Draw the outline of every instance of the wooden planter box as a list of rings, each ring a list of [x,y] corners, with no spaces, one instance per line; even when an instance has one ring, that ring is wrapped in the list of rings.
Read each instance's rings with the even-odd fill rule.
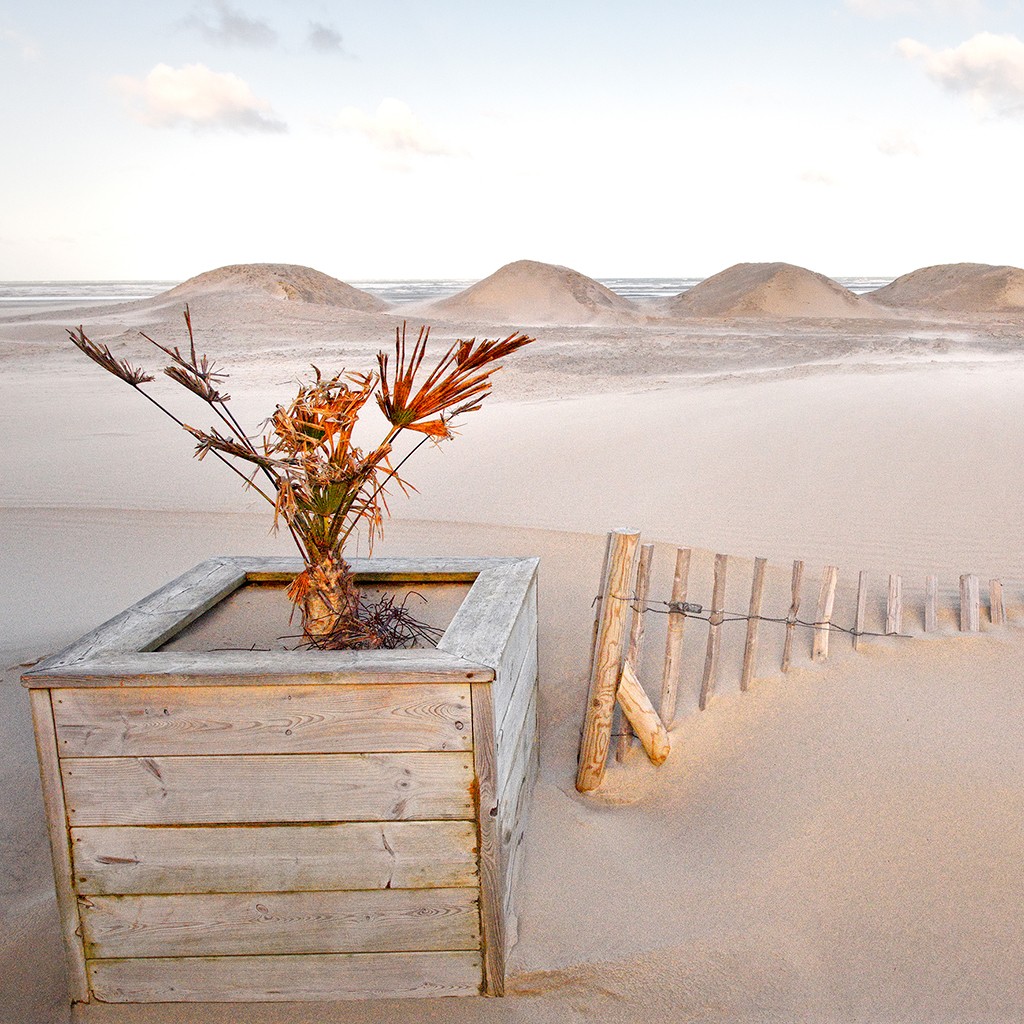
[[[31,698],[72,996],[78,1002],[293,1000],[503,994],[507,923],[516,913],[516,876],[530,795],[537,768],[537,672],[536,559],[372,559],[351,563],[361,584],[463,585],[466,594],[436,648],[377,652],[159,650],[177,633],[247,583],[287,581],[301,569],[298,559],[218,558],[205,562],[23,675]]]

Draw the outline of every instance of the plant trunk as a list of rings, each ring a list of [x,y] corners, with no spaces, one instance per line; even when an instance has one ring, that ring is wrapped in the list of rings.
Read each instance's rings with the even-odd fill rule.
[[[375,632],[359,619],[359,592],[349,565],[345,559],[327,560],[308,569],[309,587],[300,604],[304,641],[314,647],[321,649],[363,649],[380,647],[380,641]]]

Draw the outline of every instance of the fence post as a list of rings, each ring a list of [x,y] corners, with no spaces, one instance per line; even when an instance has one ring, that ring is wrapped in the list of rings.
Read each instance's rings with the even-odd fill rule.
[[[576,786],[580,792],[589,792],[600,786],[605,773],[616,693],[621,667],[624,626],[628,604],[630,576],[639,536],[637,531],[621,529],[611,533],[607,570],[602,589],[601,625],[590,683],[586,713],[581,741]]]
[[[758,629],[764,586],[765,571],[767,563],[767,558],[759,557],[755,559],[751,594],[750,600],[740,688],[742,693],[747,691],[755,670],[758,644]]]
[[[978,576],[971,574],[966,574],[960,576],[960,632],[980,632],[980,592]]]
[[[781,667],[782,672],[789,672],[792,648],[801,597],[800,593],[804,566],[804,561],[794,559],[791,586],[791,606],[787,616],[784,648]]]
[[[637,566],[629,644],[625,662],[633,667],[634,673],[638,670],[645,629],[645,611],[650,585],[650,571],[654,548],[653,544],[641,545],[640,555]],[[616,749],[616,760],[622,762],[629,750],[632,742],[633,731],[629,718],[623,715],[620,721],[620,732]]]
[[[926,600],[925,607],[924,628],[926,632],[934,632],[937,628],[937,606],[938,602],[937,593],[937,576],[930,574],[926,576]]]
[[[817,609],[812,650],[812,657],[814,661],[825,661],[828,656],[830,625],[833,609],[839,569],[835,566],[826,566],[823,573]]]
[[[699,700],[699,710],[705,710],[715,686],[720,649],[720,628],[724,608],[728,555],[716,554],[714,568],[714,580],[712,602],[709,617],[709,628],[705,664]]]
[[[660,717],[667,728],[671,727],[676,711],[678,683],[681,667],[681,657],[686,618],[683,612],[674,610],[669,613],[667,629],[665,662],[663,672],[660,707]],[[687,599],[690,558],[690,549],[679,548],[676,553],[676,560],[671,601],[676,606],[682,606]]]
[[[885,631],[887,635],[899,634],[902,630],[902,579],[900,575],[890,574],[886,616],[886,627]]]
[[[867,572],[862,570],[858,577],[858,590],[855,622],[853,640],[853,647],[855,651],[859,650],[860,636],[863,631],[866,612],[867,584]]]
[[[989,600],[990,612],[990,621],[992,625],[1001,625],[1005,623],[1006,619],[1002,585],[1000,580],[992,579],[990,582],[990,596]]]

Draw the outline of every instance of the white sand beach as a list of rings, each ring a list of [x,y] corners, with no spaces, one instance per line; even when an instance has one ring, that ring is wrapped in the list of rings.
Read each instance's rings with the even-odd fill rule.
[[[0,824],[6,928],[0,929],[0,1021],[52,1024],[70,1019],[53,884],[22,665],[54,651],[204,558],[215,554],[290,553],[288,537],[269,534],[270,514],[219,465],[193,461],[188,437],[66,342],[65,328],[79,325],[117,354],[159,368],[139,331],[176,346],[186,341],[180,311],[190,302],[198,346],[226,368],[237,414],[255,429],[309,367],[368,369],[402,322],[433,324],[431,352],[462,336],[537,335],[496,378],[495,394],[443,449],[421,452],[404,473],[418,493],[394,497],[379,554],[539,554],[541,772],[527,835],[521,911],[505,999],[408,1000],[333,1005],[89,1007],[82,1020],[107,1022],[411,1022],[860,1021],[954,1022],[1016,1020],[1024,1003],[1024,881],[1024,689],[1019,668],[1024,651],[1024,306],[1018,270],[963,264],[923,271],[865,298],[788,264],[739,264],[666,304],[632,304],[569,269],[521,261],[434,307],[390,308],[315,271],[284,265],[212,272],[152,300],[74,310],[11,308],[0,315],[0,428],[6,441],[0,478],[0,668],[4,668],[0,748]],[[720,687],[708,710],[696,710],[707,625],[687,623],[680,705],[667,764],[653,769],[637,746],[591,796],[573,788],[605,532],[632,526],[657,545],[652,598],[668,600],[675,546],[694,548],[690,601],[709,603],[713,554],[732,558],[726,607],[745,610],[754,556],[770,559],[765,615],[786,615],[792,559],[806,559],[804,601],[813,606],[823,565],[840,567],[835,621],[852,625],[858,571],[871,574],[867,629],[881,630],[888,573],[903,575],[908,638],[834,639],[827,663],[811,662],[809,632],[800,633],[792,671],[779,672],[783,630],[765,628],[753,688],[739,694],[743,625],[725,627]],[[1009,623],[967,636],[957,630],[959,574],[1004,581]],[[652,615],[640,682],[657,697],[664,640],[664,618]],[[921,620],[925,574],[939,575],[940,630],[926,635]],[[209,415],[198,401],[187,412],[203,427]]]

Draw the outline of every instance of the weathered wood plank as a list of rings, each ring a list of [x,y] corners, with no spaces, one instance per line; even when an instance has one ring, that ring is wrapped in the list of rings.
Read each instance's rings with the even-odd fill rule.
[[[938,606],[938,581],[936,575],[928,574],[926,578],[926,592],[924,622],[924,628],[926,632],[934,632],[937,628]]]
[[[348,561],[358,583],[366,583],[435,580],[441,582],[472,582],[480,572],[520,561],[515,557],[394,557],[353,558]],[[303,563],[298,557],[284,556],[235,556],[222,559],[244,572],[249,582],[288,582],[303,569]]]
[[[67,830],[67,816],[56,741],[50,695],[47,691],[40,690],[31,692],[31,707],[42,789],[42,793],[49,834],[58,910],[68,969],[68,981],[72,1001],[83,1001],[89,998],[84,954],[79,937],[80,923]]]
[[[781,672],[787,673],[790,667],[794,637],[801,601],[801,592],[804,564],[803,560],[794,560],[793,564],[791,584],[791,605],[787,615],[783,654],[781,665]]]
[[[670,754],[670,740],[665,727],[634,673],[631,663],[627,660],[623,667],[622,676],[617,694],[617,699],[625,717],[632,725],[652,763],[661,766]]]
[[[496,750],[498,786],[499,794],[504,790],[511,772],[515,770],[515,765],[524,742],[524,734],[536,731],[537,703],[535,657],[524,668],[524,685],[516,690],[517,703],[520,694],[529,698],[524,712],[517,714],[515,723],[508,723],[509,726],[515,725],[518,731],[514,731],[503,724],[497,735]],[[534,685],[529,685],[530,679],[534,680]]]
[[[587,677],[592,677],[595,659],[597,654],[597,645],[601,621],[601,613],[603,598],[603,594],[599,592],[596,597],[594,603],[595,612],[592,632],[590,658]],[[612,543],[612,536],[610,533],[606,538],[606,542],[601,572],[598,583],[599,591],[602,586],[607,574],[609,557]]]
[[[286,1001],[459,996],[478,994],[481,982],[481,954],[475,951],[434,952],[126,959],[93,960],[88,963],[88,974],[96,997],[103,1002],[197,1002]]]
[[[615,694],[621,669],[624,625],[628,606],[630,574],[640,533],[628,530],[612,531],[612,546],[608,562],[608,572],[603,586],[602,621],[598,643],[598,652],[590,682],[579,756],[576,784],[577,791],[588,792],[600,787],[605,774],[615,703]]]
[[[654,544],[643,544],[640,549],[640,555],[637,562],[636,577],[633,598],[629,642],[624,663],[635,667],[639,666],[645,632],[645,614],[650,585],[650,577],[654,548]],[[616,751],[616,761],[623,762],[632,744],[633,729],[628,717],[624,716],[620,720],[620,727]]]
[[[62,756],[151,756],[177,754],[319,753],[397,751],[464,750],[472,748],[469,684],[428,684],[414,685],[100,688],[52,690],[59,749]]]
[[[861,636],[864,630],[866,611],[867,589],[867,572],[862,570],[859,574],[855,624],[853,635],[853,647],[855,651],[859,650]]]
[[[530,586],[516,622],[510,634],[496,670],[492,691],[499,728],[503,727],[510,714],[521,713],[525,708],[524,698],[514,692],[520,683],[523,666],[528,662],[536,662],[538,645],[537,588],[535,581]],[[536,668],[532,684],[536,686]],[[509,719],[510,725],[515,719]]]
[[[104,654],[153,650],[245,582],[245,574],[226,560],[214,558],[200,564],[125,610],[26,673],[23,679],[27,681],[55,669]]]
[[[683,639],[685,630],[686,616],[680,609],[686,603],[691,552],[689,548],[678,548],[676,554],[671,603],[677,607],[669,612],[666,639],[666,648],[660,699],[660,715],[666,727],[671,727],[676,714],[678,687],[681,669]]]
[[[473,887],[478,885],[476,824],[470,821],[412,821],[408,822],[348,822],[341,824],[158,827],[144,826],[97,826],[72,829],[74,880],[78,892],[128,894],[227,892],[307,891],[335,889],[411,889],[443,887]]]
[[[970,574],[960,576],[960,631],[975,632],[980,631],[980,590],[978,576]]]
[[[990,621],[992,625],[1001,625],[1005,624],[1006,618],[1002,584],[1000,580],[991,578],[990,582],[989,599]]]
[[[84,686],[250,686],[257,682],[272,682],[276,685],[299,685],[312,683],[353,684],[390,684],[434,682],[473,682],[490,680],[495,675],[491,667],[472,663],[444,651],[429,649],[377,651],[272,651],[214,652],[164,651],[94,656],[71,665],[34,669],[22,678],[27,687]]]
[[[62,759],[62,771],[70,825],[262,823],[311,821],[465,819],[473,817],[473,757],[465,753],[421,753],[252,755],[73,758]]]
[[[886,627],[885,631],[888,636],[902,633],[903,602],[902,585],[902,576],[890,573],[886,615]]]
[[[720,633],[725,600],[728,556],[723,554],[716,554],[715,559],[712,603],[709,616],[709,626],[705,662],[699,699],[699,710],[705,710],[715,689],[721,642]]]
[[[759,557],[755,559],[742,668],[740,690],[745,693],[748,689],[756,668],[758,644],[758,630],[764,587],[767,558]]]
[[[838,577],[838,568],[834,566],[826,566],[823,573],[816,614],[812,650],[812,660],[817,661],[825,661],[828,657],[831,620]]]
[[[474,761],[476,777],[476,813],[479,837],[480,915],[484,973],[484,995],[499,996],[504,994],[505,947],[499,810],[495,756],[495,721],[491,687],[487,684],[473,684],[472,697],[474,740]]]
[[[504,799],[501,809],[501,857],[504,886],[502,896],[507,950],[513,945],[516,937],[509,933],[510,915],[514,916],[518,905],[518,886],[525,860],[524,849],[533,791],[539,774],[539,745],[536,741],[526,755],[526,772],[517,776],[519,786]]]
[[[150,895],[87,896],[80,899],[84,939],[87,958],[152,957],[262,954],[402,952],[429,950],[478,950],[481,928],[476,888],[357,891],[351,892],[332,891],[289,893]]]
[[[447,651],[476,664],[497,668],[536,574],[539,560],[535,558],[524,558],[480,573],[438,645],[439,650]]]
[[[503,752],[499,746],[498,761],[497,790],[499,798],[499,805],[503,807],[517,780],[523,777],[527,772],[529,754],[537,744],[538,728],[537,697],[535,693],[526,713],[519,735],[516,737],[514,745],[508,744]]]

